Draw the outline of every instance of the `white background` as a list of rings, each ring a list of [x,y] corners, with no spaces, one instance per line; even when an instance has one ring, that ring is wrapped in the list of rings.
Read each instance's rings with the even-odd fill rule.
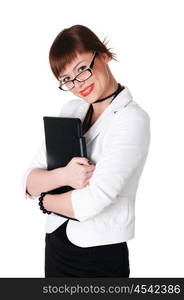
[[[30,200],[25,200],[22,190],[22,180],[24,172],[35,153],[43,136],[43,123],[42,116],[47,115],[57,115],[65,102],[72,98],[71,94],[66,95],[58,89],[58,84],[51,72],[48,60],[49,49],[55,37],[62,29],[77,24],[85,25],[92,29],[102,40],[107,36],[109,45],[118,56],[118,62],[110,62],[110,67],[117,80],[130,89],[134,99],[141,107],[147,111],[151,119],[151,139],[150,150],[138,189],[136,203],[136,231],[135,238],[128,242],[130,259],[131,277],[184,277],[184,225],[183,216],[184,212],[183,173],[184,166],[183,162],[184,94],[183,86],[184,72],[184,48],[183,39],[184,17],[183,1],[175,0],[171,1],[167,0],[88,1],[84,0],[71,1],[32,1],[7,1],[1,1],[0,14],[0,69],[1,75],[0,86],[1,112],[0,121],[1,153],[0,172],[1,176],[0,219],[0,277],[44,277],[45,215],[39,211],[37,202]]]

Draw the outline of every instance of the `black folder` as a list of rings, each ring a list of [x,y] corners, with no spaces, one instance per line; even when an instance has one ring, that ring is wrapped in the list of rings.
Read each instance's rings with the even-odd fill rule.
[[[43,116],[44,123],[45,137],[46,149],[47,169],[50,170],[61,167],[65,167],[73,157],[87,157],[87,151],[85,137],[82,136],[82,124],[80,118],[69,118],[61,117]],[[66,192],[75,189],[69,186],[63,186],[46,193],[53,194],[58,194]],[[56,214],[66,218],[79,221],[78,220],[56,213]]]

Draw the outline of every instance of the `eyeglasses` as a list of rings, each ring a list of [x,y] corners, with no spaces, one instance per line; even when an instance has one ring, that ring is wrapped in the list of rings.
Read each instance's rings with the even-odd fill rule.
[[[82,71],[72,80],[68,80],[65,82],[60,84],[59,89],[63,90],[64,91],[68,91],[74,88],[75,86],[75,81],[82,82],[88,79],[93,75],[92,70],[94,63],[95,58],[97,54],[97,52],[95,52],[92,60],[89,66],[89,67]]]

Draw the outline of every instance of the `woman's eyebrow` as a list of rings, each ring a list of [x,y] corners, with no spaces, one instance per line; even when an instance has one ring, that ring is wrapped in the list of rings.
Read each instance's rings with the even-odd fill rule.
[[[73,72],[77,67],[77,66],[83,62],[85,62],[85,60],[83,60],[78,63],[77,64],[73,69]],[[65,74],[63,75],[62,75],[58,78],[61,79],[63,77],[68,76],[70,74]]]

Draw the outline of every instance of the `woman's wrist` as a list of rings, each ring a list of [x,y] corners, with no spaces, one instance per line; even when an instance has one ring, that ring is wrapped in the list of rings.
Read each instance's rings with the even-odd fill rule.
[[[52,172],[54,179],[55,182],[58,188],[64,186],[68,185],[67,184],[66,179],[66,167],[61,167],[50,171],[51,172]]]
[[[59,194],[46,194],[44,197],[43,202],[43,206],[46,211],[54,212],[57,208]]]

